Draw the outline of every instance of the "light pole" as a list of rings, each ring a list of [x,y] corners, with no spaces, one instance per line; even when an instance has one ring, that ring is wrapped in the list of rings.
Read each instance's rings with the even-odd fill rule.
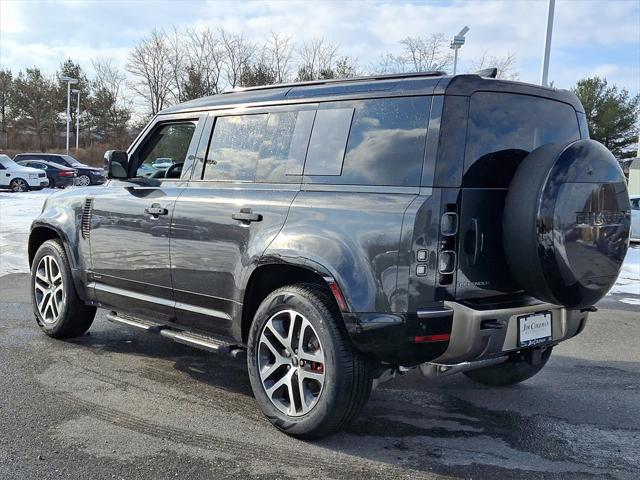
[[[542,86],[548,86],[548,75],[550,52],[552,36],[553,25],[555,4],[555,0],[549,0],[548,4],[547,17],[547,23],[543,59],[541,77],[541,82],[540,80]]]
[[[67,100],[66,123],[66,153],[69,154],[69,146],[70,124],[71,117],[70,113],[71,91],[71,84],[77,84],[78,80],[71,77],[65,76],[61,76],[60,80],[67,83]]]
[[[75,148],[77,153],[77,151],[79,147],[79,140],[80,118],[80,90],[78,89],[73,89],[72,92],[73,93],[77,94],[77,101],[76,122],[76,139],[75,137],[76,144]]]
[[[458,54],[458,50],[464,45],[465,41],[465,34],[469,31],[469,27],[465,26],[458,34],[454,36],[453,40],[451,41],[450,48],[454,50],[454,58],[453,75],[456,75],[457,69]]]

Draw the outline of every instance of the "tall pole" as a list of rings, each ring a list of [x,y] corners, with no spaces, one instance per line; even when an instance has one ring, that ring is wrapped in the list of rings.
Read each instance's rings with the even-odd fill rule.
[[[552,36],[553,25],[555,4],[555,0],[548,0],[547,20],[546,35],[544,49],[544,53],[542,67],[541,80],[540,82],[542,86],[548,86],[548,75],[550,52]]]
[[[455,77],[457,70],[458,52],[458,48],[457,46],[454,50],[454,59],[453,74]]]
[[[69,155],[69,146],[70,126],[70,118],[71,120],[70,112],[71,82],[67,82],[67,100],[66,123],[66,154]]]
[[[79,140],[80,118],[80,94],[81,94],[80,90],[77,90],[77,102],[76,123],[76,144],[75,148],[77,153],[77,151],[79,147]]]

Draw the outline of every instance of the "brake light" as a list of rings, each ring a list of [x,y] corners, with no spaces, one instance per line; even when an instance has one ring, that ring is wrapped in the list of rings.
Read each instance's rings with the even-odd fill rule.
[[[75,172],[73,171],[60,171],[59,174],[59,176],[66,177],[70,177],[75,176]]]

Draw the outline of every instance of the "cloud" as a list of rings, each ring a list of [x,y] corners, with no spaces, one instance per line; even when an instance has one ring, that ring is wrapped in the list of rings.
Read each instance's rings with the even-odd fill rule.
[[[398,41],[409,35],[417,36],[440,32],[450,37],[466,24],[470,27],[466,44],[459,53],[462,71],[484,51],[495,57],[514,52],[517,58],[517,68],[523,81],[537,82],[544,39],[547,1],[357,2],[269,2],[129,1],[105,0],[98,2],[23,2],[0,0],[0,63],[15,70],[36,65],[51,73],[69,56],[87,66],[88,59],[101,56],[111,56],[120,66],[124,66],[129,49],[153,28],[169,28],[173,25],[221,28],[245,34],[251,40],[261,43],[272,30],[284,33],[299,42],[316,37],[324,37],[341,46],[341,53],[356,57],[362,66],[370,65],[382,52],[399,51]],[[633,0],[557,0],[550,74],[559,87],[570,87],[578,79],[596,72],[605,72],[610,81],[624,85],[636,94],[640,87],[635,79],[640,78],[640,4]]]

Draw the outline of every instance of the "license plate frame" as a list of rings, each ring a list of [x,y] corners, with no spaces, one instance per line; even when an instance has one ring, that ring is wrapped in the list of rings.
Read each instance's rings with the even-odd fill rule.
[[[547,310],[517,316],[517,322],[518,334],[517,343],[519,348],[533,347],[546,344],[552,341],[553,337],[553,316],[552,312]],[[535,323],[537,320],[538,324]]]

